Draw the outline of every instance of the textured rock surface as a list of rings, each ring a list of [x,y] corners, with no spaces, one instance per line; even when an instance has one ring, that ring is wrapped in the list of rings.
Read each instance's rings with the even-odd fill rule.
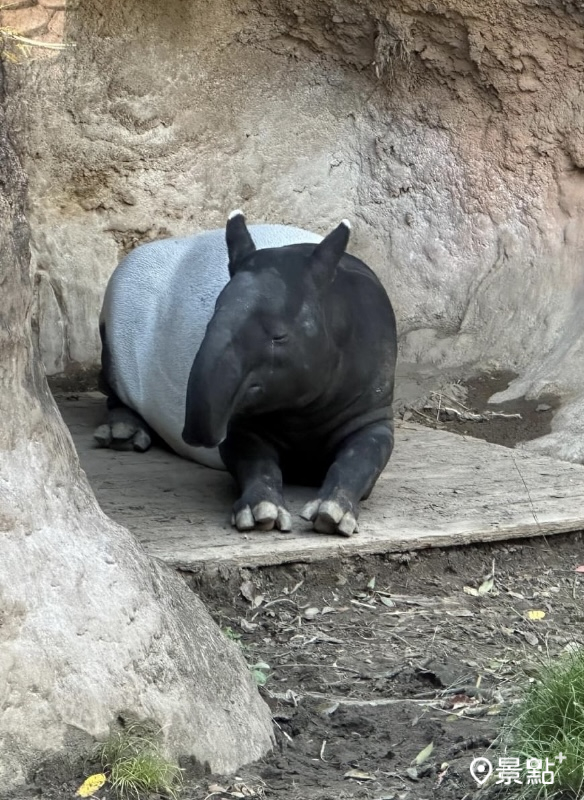
[[[0,283],[2,287],[0,326],[0,782],[3,799],[41,762],[66,747],[71,758],[88,752],[94,737],[105,737],[118,718],[150,720],[162,729],[169,754],[189,756],[221,773],[262,756],[272,744],[271,714],[261,699],[239,649],[225,637],[180,577],[145,555],[130,532],[110,521],[100,510],[79,465],[73,444],[50,394],[38,360],[33,355],[30,326],[32,291],[28,232],[23,213],[25,186],[23,173],[6,136],[6,121],[0,104]]]
[[[402,359],[426,368],[463,372],[495,365],[539,374],[511,390],[538,392],[557,387],[565,397],[579,390],[570,358],[557,365],[565,328],[576,327],[574,348],[578,348],[584,240],[584,12],[581,3],[552,0],[401,0],[390,8],[380,0],[246,0],[209,2],[114,0],[105,5],[87,1],[67,13],[67,36],[77,42],[76,51],[10,72],[16,89],[11,114],[30,176],[33,246],[38,277],[38,317],[43,358],[50,375],[94,368],[98,358],[97,317],[103,288],[119,256],[136,242],[222,225],[230,209],[242,206],[251,220],[290,223],[324,232],[344,216],[356,223],[350,247],[377,270],[392,295],[400,326]],[[560,445],[569,408],[555,419],[556,438],[541,446],[577,460],[584,456],[584,446],[570,451]],[[569,424],[584,428],[577,411]]]

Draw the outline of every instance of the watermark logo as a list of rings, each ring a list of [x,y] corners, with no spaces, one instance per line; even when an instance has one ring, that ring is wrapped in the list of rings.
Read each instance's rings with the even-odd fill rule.
[[[479,787],[483,785],[490,777],[493,771],[493,766],[491,761],[484,757],[480,757],[473,760],[470,765],[470,771],[471,775]]]
[[[556,760],[560,766],[567,757],[560,752],[554,761],[548,759],[527,758],[523,765],[518,757],[502,757],[498,759],[497,776],[496,784],[510,786],[514,784],[541,785],[554,785]],[[470,765],[471,776],[480,788],[488,780],[493,773],[494,769],[492,761],[484,757],[478,757],[473,760]]]

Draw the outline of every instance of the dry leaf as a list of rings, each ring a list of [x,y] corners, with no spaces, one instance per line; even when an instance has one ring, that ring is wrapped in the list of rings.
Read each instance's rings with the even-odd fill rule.
[[[418,754],[412,762],[412,764],[418,766],[424,763],[429,757],[432,754],[434,746],[432,742],[422,750]]]
[[[328,716],[333,714],[337,710],[339,706],[339,702],[326,702],[317,706],[316,709],[318,713],[324,716]]]
[[[494,578],[489,578],[482,583],[479,587],[478,592],[479,595],[483,595],[490,592],[494,586]]]
[[[479,596],[479,592],[475,589],[471,587],[467,586],[463,586],[463,591],[467,594],[473,596]]]
[[[453,617],[471,617],[475,614],[469,609],[461,609],[456,611],[445,611],[446,615]]]
[[[508,589],[507,594],[510,596],[516,599],[524,600],[526,598],[522,594],[509,590]]]
[[[311,620],[315,618],[320,612],[319,608],[313,607],[308,607],[310,608],[305,609],[303,613],[303,617],[307,620]]]
[[[256,608],[260,606],[264,600],[265,596],[261,594],[259,594],[252,598],[252,608]]]
[[[337,609],[333,608],[335,607],[326,606],[322,608],[321,614],[323,615],[335,612]]]
[[[376,580],[374,576],[373,578],[371,578],[367,584],[367,588],[371,590],[373,590],[375,587]]]
[[[258,623],[252,623],[243,618],[241,618],[239,623],[241,628],[246,632],[250,633],[254,631],[254,630],[258,628]]]
[[[344,775],[345,778],[350,778],[358,780],[376,780],[375,776],[371,774],[363,772],[357,769],[352,769],[347,772]]]
[[[381,603],[387,607],[395,607],[395,604],[393,600],[392,600],[388,597],[381,595],[379,595],[379,599]]]
[[[544,619],[546,615],[545,611],[532,609],[526,612],[526,617],[531,620],[539,620]]]
[[[77,790],[76,795],[82,797],[90,797],[104,785],[107,779],[105,774],[101,773],[97,773],[88,777]]]
[[[575,570],[578,573],[584,573],[584,565],[580,565],[576,567]]]
[[[208,786],[208,791],[211,793],[227,793],[227,788],[224,787],[218,784],[212,784]]]
[[[252,603],[255,593],[255,587],[251,581],[246,581],[240,585],[240,592],[245,599]]]
[[[533,646],[537,646],[538,642],[538,639],[536,635],[530,632],[527,632],[521,631],[521,633],[528,643]]]

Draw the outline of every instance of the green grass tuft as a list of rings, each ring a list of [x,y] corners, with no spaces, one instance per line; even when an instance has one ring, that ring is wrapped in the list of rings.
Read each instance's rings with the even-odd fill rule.
[[[141,725],[131,725],[111,735],[107,741],[100,747],[99,754],[102,765],[109,777],[109,782],[120,800],[139,800],[145,793],[156,792],[176,800],[181,787],[182,777],[180,768],[166,759],[160,751],[159,737]]]
[[[550,785],[535,784],[527,785],[525,775],[518,796],[524,800],[550,800],[561,797],[566,799],[582,797],[584,786],[584,652],[577,651],[543,667],[535,681],[526,691],[511,720],[507,731],[508,755],[520,757],[522,767],[527,759],[549,760],[556,763],[551,769],[554,773],[554,783]],[[561,752],[565,757],[561,764],[556,760]]]

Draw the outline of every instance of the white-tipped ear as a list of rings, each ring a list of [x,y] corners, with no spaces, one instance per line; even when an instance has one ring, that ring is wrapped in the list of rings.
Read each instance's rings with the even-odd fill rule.
[[[351,222],[347,219],[343,219],[342,221],[341,219],[341,224],[342,224],[350,231],[352,228]]]
[[[236,209],[231,212],[228,216],[228,220],[230,220],[239,215],[244,216],[243,211],[239,209]]]
[[[246,225],[245,219],[241,211],[237,210],[230,214],[226,226],[226,240],[229,262],[229,271],[232,278],[237,268],[239,263],[254,253],[256,249],[254,243]]]

